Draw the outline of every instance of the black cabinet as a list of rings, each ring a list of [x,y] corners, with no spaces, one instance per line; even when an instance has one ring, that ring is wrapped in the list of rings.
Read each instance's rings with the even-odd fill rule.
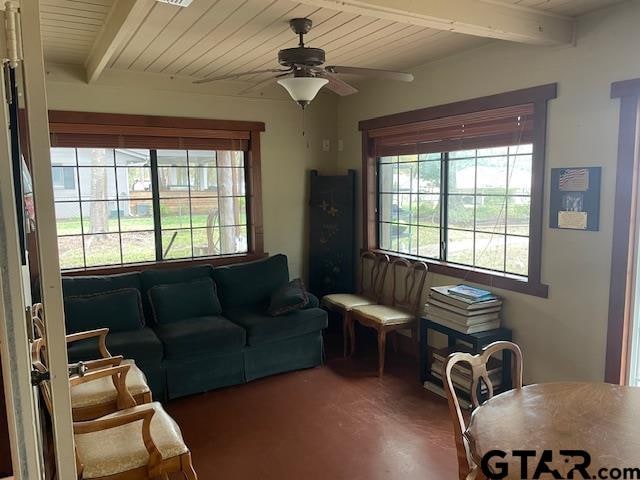
[[[310,198],[309,261],[309,290],[320,297],[332,293],[345,293],[354,291],[355,285],[356,247],[355,242],[355,200],[356,174],[355,170],[349,170],[347,175],[329,176],[322,176],[314,169],[310,174]]]

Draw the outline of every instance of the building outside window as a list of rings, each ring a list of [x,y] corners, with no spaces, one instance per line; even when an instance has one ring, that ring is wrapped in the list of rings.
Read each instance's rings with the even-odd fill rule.
[[[248,252],[245,151],[128,149],[124,148],[52,148],[52,168],[61,269],[70,269],[244,253]]]

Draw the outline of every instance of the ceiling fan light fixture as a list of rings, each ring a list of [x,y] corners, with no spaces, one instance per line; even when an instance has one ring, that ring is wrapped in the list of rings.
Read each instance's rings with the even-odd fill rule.
[[[313,77],[301,77],[287,78],[276,81],[285,88],[293,100],[300,104],[303,109],[314,99],[321,88],[328,83],[328,79]]]

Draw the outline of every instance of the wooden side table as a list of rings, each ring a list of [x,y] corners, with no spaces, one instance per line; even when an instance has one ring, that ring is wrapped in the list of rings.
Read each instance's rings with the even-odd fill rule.
[[[429,343],[428,344],[430,330],[439,332],[447,336],[449,349],[455,347],[458,342],[463,342],[470,345],[473,354],[480,353],[484,347],[496,341],[512,341],[512,330],[503,327],[493,330],[469,334],[462,333],[433,321],[424,317],[420,319],[420,343],[419,347],[420,363],[420,380],[422,384],[427,381],[443,388],[443,381],[431,374],[432,358]],[[511,389],[511,352],[503,351],[502,368],[502,379],[500,388],[496,390],[495,394]]]

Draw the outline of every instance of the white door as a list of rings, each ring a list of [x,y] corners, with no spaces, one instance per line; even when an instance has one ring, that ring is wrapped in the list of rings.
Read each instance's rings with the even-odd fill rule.
[[[22,215],[21,174],[14,175],[21,167],[21,161],[11,149],[11,134],[17,131],[10,129],[10,111],[19,101],[26,114],[20,128],[28,132],[28,151],[32,160],[33,200],[35,207],[41,294],[47,320],[47,350],[53,409],[53,446],[57,479],[76,479],[64,322],[54,215],[53,194],[49,153],[49,138],[43,61],[39,19],[38,0],[22,0],[19,13],[15,3],[8,2],[5,6],[0,58],[4,59],[0,84],[0,207],[0,345],[5,383],[14,475],[17,480],[39,480],[44,478],[40,413],[37,390],[32,383],[31,370],[30,339],[33,332],[28,308],[31,303],[24,239],[22,233]],[[16,91],[12,95],[11,77],[15,78]]]

